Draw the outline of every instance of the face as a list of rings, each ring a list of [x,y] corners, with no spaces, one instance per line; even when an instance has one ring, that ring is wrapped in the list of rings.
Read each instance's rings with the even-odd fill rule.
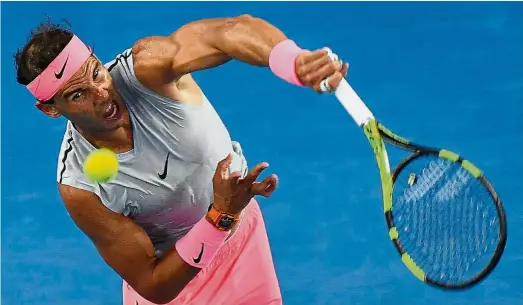
[[[90,132],[100,132],[113,130],[122,126],[126,110],[125,106],[114,85],[108,70],[103,65],[96,57],[91,56],[69,81],[63,85],[53,98],[54,102],[51,104],[39,104],[39,109],[50,117],[58,117],[62,115],[72,122],[76,126],[81,129]]]

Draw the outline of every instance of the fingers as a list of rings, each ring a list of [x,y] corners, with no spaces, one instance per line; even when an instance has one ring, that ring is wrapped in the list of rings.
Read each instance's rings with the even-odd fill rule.
[[[267,162],[263,162],[255,166],[242,181],[250,186],[250,192],[254,195],[260,195],[265,197],[269,197],[272,193],[278,186],[278,177],[274,174],[270,175],[260,182],[255,182],[263,170],[265,170],[268,166]]]
[[[336,90],[344,76],[340,72],[336,72],[333,76],[329,77],[327,81],[331,90]]]
[[[233,160],[233,156],[232,153],[228,153],[230,154],[224,159],[218,162],[218,164],[215,172],[215,176],[217,176],[217,175],[223,179],[226,179],[228,175],[228,170]]]
[[[313,87],[314,90],[320,93],[326,93],[331,92],[336,90],[341,82],[342,79],[346,77],[348,70],[349,65],[345,63],[341,68],[339,72],[336,72],[328,77],[325,78],[318,84]],[[326,82],[326,84],[323,83]]]
[[[269,165],[268,163],[264,162],[257,164],[246,176],[243,180],[245,183],[252,184],[255,182],[263,170],[265,170]]]
[[[231,184],[237,184],[239,181],[241,177],[241,172],[239,171],[235,171],[229,175],[228,179]]]
[[[342,68],[340,72],[344,78],[345,77],[346,77],[349,67],[349,64],[348,63],[344,63]]]
[[[343,68],[339,61],[333,61],[328,55],[328,51],[323,49],[318,51],[308,54],[302,56],[301,61],[298,62],[297,70],[297,74],[301,81],[305,84],[312,87],[317,84],[327,76],[334,74],[336,71],[340,71]]]
[[[278,184],[278,177],[274,174],[272,174],[259,183],[254,183],[251,188],[251,192],[255,195],[260,195],[265,197],[269,197],[274,191],[277,188]]]
[[[297,57],[297,61],[300,65],[307,65],[327,55],[328,54],[327,50],[321,49],[315,51],[314,52],[306,51],[299,55],[298,59]]]
[[[311,83],[315,84],[319,84],[322,80],[326,78],[326,76],[330,76],[336,73],[342,69],[342,64],[338,61],[331,61],[329,57],[327,57],[323,60],[327,61],[324,63],[309,74],[309,78],[311,79]]]
[[[331,66],[332,61],[327,56],[323,56],[321,57],[300,66],[297,71],[298,76],[303,76],[305,82],[311,82],[314,80],[312,79],[308,79],[306,78],[311,78],[311,76],[320,69],[321,69],[326,66]]]
[[[270,165],[266,162],[262,162],[258,164],[242,179],[242,175],[240,171],[235,171],[229,174],[228,173],[228,169],[232,161],[232,154],[219,162],[215,174],[222,182],[230,183],[230,186],[237,184],[233,188],[239,187],[244,189],[248,193],[252,195],[250,196],[259,195],[269,197],[277,187],[278,183],[278,177],[274,174],[267,177],[261,182],[256,182],[261,173]]]
[[[312,87],[315,91],[320,93],[327,92],[331,92],[336,89],[341,81],[347,74],[349,65],[338,60],[338,56],[328,49],[324,48],[313,52],[305,52],[297,58],[297,74],[301,81],[307,86]]]
[[[324,64],[329,61],[326,61],[328,52],[322,49],[323,50],[319,50],[312,52],[307,51],[299,55],[297,61],[299,69],[296,71],[299,73],[307,73],[311,72],[314,68],[314,66],[322,63]]]

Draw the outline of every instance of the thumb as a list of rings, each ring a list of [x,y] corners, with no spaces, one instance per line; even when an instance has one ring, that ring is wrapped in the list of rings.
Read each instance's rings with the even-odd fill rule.
[[[228,169],[232,162],[233,158],[233,157],[232,153],[229,153],[226,158],[222,160],[218,163],[217,168],[215,173],[220,175],[222,178],[226,178],[228,174]]]
[[[340,71],[343,77],[346,77],[349,67],[349,63],[344,63],[342,68],[341,71]]]

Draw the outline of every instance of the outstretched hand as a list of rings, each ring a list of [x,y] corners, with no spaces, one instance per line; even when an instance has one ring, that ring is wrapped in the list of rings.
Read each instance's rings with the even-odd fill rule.
[[[214,196],[214,206],[219,210],[226,213],[235,214],[240,213],[248,204],[255,195],[270,197],[278,184],[278,177],[274,174],[270,175],[260,182],[257,182],[259,175],[269,166],[267,162],[258,163],[243,179],[240,172],[233,172],[229,175],[229,167],[234,157],[230,153],[227,157],[219,162],[213,178]]]

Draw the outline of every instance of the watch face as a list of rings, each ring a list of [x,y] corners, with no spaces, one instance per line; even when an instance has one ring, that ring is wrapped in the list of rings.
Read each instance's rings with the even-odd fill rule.
[[[219,220],[218,225],[221,227],[225,229],[230,229],[234,223],[234,218],[226,215],[225,215]]]

